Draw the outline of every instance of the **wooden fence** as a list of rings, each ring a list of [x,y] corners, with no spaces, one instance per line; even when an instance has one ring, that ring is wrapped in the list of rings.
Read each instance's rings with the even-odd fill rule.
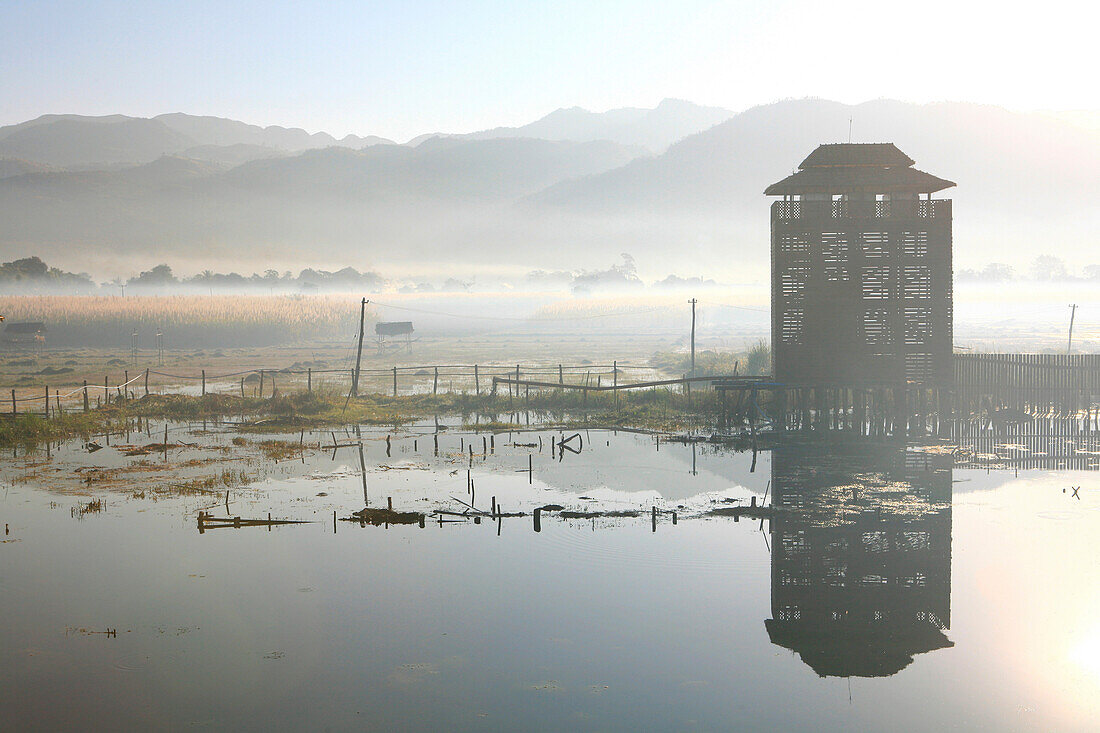
[[[1007,408],[1037,414],[1072,414],[1089,408],[1100,396],[1100,354],[1074,355],[1040,354],[957,354],[953,357],[956,394],[960,406],[978,412],[983,406],[995,409]]]

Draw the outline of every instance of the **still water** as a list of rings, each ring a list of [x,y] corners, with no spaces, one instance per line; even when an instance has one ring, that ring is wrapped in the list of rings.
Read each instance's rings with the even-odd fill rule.
[[[283,452],[259,449],[260,436],[233,444],[234,432],[176,425],[168,453],[141,452],[140,445],[164,441],[154,430],[93,451],[80,441],[4,461],[0,511],[0,729],[627,730],[930,729],[1094,730],[1100,711],[1100,573],[1095,554],[1100,532],[1100,473],[1049,466],[1016,471],[1009,457],[1018,446],[967,459],[947,448],[796,439],[755,455],[710,444],[671,443],[646,434],[590,430],[550,453],[562,433],[550,430],[486,435],[422,426],[391,434],[363,428],[365,475],[350,432],[337,434],[334,457],[329,433],[281,436]],[[364,505],[385,506],[388,497],[396,509],[428,512],[427,525],[373,526],[345,520]],[[197,530],[197,514],[311,520],[306,524]],[[466,503],[488,510],[491,500],[525,516],[475,522],[459,517]],[[536,533],[531,511],[547,504],[596,515],[608,511],[631,515],[566,519],[548,508]],[[776,511],[734,519],[728,510],[755,502]],[[216,475],[217,488],[194,481]]]

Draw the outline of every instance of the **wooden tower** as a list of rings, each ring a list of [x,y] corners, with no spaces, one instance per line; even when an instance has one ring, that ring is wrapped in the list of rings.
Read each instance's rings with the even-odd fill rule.
[[[932,200],[932,194],[956,184],[913,168],[914,161],[891,143],[859,144],[822,144],[803,161],[796,173],[768,187],[764,194],[783,197],[771,206],[772,344],[775,380],[788,384],[903,387],[908,384],[932,387],[950,384],[952,377],[952,259],[951,200]]]

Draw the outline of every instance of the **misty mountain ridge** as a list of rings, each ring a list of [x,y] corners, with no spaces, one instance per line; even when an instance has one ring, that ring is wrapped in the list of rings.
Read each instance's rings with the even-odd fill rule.
[[[77,115],[44,115],[26,122],[0,128],[0,156],[66,168],[110,167],[122,165],[141,165],[164,155],[180,155],[191,151],[210,160],[233,164],[252,159],[338,145],[356,148],[393,142],[376,136],[364,137],[349,135],[339,140],[324,132],[310,134],[302,129],[273,126],[265,128],[228,119],[172,113],[150,118],[139,118],[116,115],[97,117]]]
[[[518,127],[502,127],[461,135],[423,135],[409,142],[415,145],[431,137],[448,137],[470,139],[485,139],[511,137],[526,137],[553,140],[591,141],[606,140],[624,145],[641,147],[652,153],[663,153],[671,144],[685,137],[713,126],[734,116],[732,111],[714,107],[706,107],[682,100],[664,99],[654,109],[636,108],[621,108],[599,113],[576,107],[559,109],[531,123]]]
[[[956,260],[962,268],[994,260],[1020,265],[1031,261],[1037,248],[1055,247],[1087,253],[1098,218],[1098,135],[1045,114],[1023,114],[992,106],[957,103],[917,105],[883,99],[854,106],[814,98],[760,105],[674,143],[660,156],[607,141],[572,142],[513,137],[433,137],[413,146],[328,147],[292,154],[242,142],[234,152],[192,144],[133,169],[78,172],[36,169],[17,175],[18,163],[4,162],[15,174],[0,179],[0,247],[12,257],[32,250],[50,257],[80,245],[104,263],[137,261],[141,267],[164,261],[183,268],[238,267],[241,261],[271,260],[283,269],[309,263],[399,268],[409,263],[449,270],[561,268],[562,257],[583,268],[625,250],[657,269],[684,275],[714,274],[737,279],[765,274],[768,260],[768,203],[763,187],[788,175],[818,143],[846,141],[851,117],[853,141],[891,141],[917,161],[916,167],[959,183],[943,195],[955,199]],[[145,149],[156,151],[155,141],[177,138],[149,135]],[[635,117],[616,110],[616,123]],[[91,156],[71,147],[66,154]]]
[[[263,127],[225,118],[168,112],[149,119],[122,115],[90,116],[70,114],[49,114],[18,124],[0,127],[0,157],[64,168],[82,169],[140,165],[166,154],[194,157],[228,166],[259,159],[336,146],[355,149],[378,145],[394,145],[394,141],[374,135],[348,135],[338,139],[325,132],[309,133],[299,128]],[[734,115],[729,110],[700,106],[686,101],[666,99],[653,109],[625,108],[596,113],[579,108],[559,109],[530,124],[513,128],[499,128],[461,135],[439,134],[420,135],[407,144],[415,148],[430,139],[484,140],[502,138],[532,138],[555,141],[591,142],[605,140],[658,153],[679,139],[709,127]]]

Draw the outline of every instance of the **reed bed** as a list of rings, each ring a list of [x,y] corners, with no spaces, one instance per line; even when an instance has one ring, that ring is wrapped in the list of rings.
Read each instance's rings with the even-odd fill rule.
[[[132,333],[137,332],[138,348],[155,348],[157,332],[163,333],[164,348],[196,348],[220,346],[269,346],[323,339],[350,338],[358,329],[359,302],[357,297],[346,295],[173,295],[165,296],[0,296],[0,312],[8,322],[41,321],[47,325],[47,345],[71,347],[92,345],[111,348],[129,348]],[[368,323],[374,323],[375,315],[372,311],[368,313]]]

